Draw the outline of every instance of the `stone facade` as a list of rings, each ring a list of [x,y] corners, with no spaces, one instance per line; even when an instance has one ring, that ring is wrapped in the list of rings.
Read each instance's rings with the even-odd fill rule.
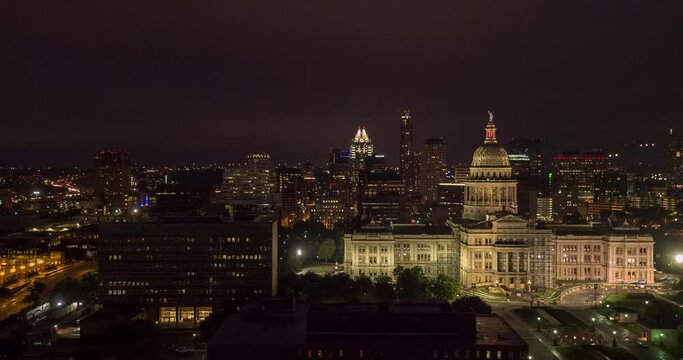
[[[555,249],[553,235],[550,230],[540,230],[530,227],[527,221],[514,215],[506,215],[494,220],[466,225],[450,224],[459,241],[460,277],[461,283],[466,286],[486,286],[499,285],[514,289],[545,288],[554,286]]]
[[[556,236],[557,250],[556,256],[558,281],[596,281],[614,284],[633,283],[650,284],[654,283],[654,241],[651,235],[634,232],[621,232],[617,230],[615,233],[605,234],[565,234]]]
[[[446,274],[457,278],[457,243],[452,232],[446,227],[436,227],[421,225],[402,225],[384,226],[372,224],[357,231],[344,236],[345,259],[344,264],[345,271],[353,277],[364,275],[369,277],[390,276],[397,265],[405,268],[420,267],[428,277],[434,277],[440,274]]]

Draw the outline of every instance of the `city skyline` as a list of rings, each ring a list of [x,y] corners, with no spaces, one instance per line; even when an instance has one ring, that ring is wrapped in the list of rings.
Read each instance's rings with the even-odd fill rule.
[[[478,142],[477,135],[482,115],[492,109],[507,130],[501,137],[504,144],[512,137],[543,137],[549,147],[557,149],[595,147],[612,148],[632,140],[662,143],[667,128],[680,122],[683,48],[676,22],[680,3],[641,4],[626,2],[618,5],[591,3],[585,7],[542,4],[532,7],[504,3],[442,4],[415,8],[409,5],[351,4],[341,12],[331,4],[255,6],[202,5],[189,12],[178,2],[166,2],[163,23],[142,16],[152,8],[101,7],[96,10],[74,4],[59,4],[40,12],[32,5],[9,4],[2,14],[3,31],[0,40],[10,55],[0,59],[3,79],[0,90],[5,101],[0,113],[6,128],[0,136],[1,165],[90,165],[90,156],[98,147],[125,149],[141,164],[234,162],[248,152],[267,151],[277,155],[274,160],[323,162],[328,148],[347,144],[358,125],[364,125],[390,163],[398,163],[398,119],[403,108],[412,109],[415,145],[430,137],[445,137],[452,160],[463,161]]]
[[[216,157],[215,149],[204,148],[199,150],[188,145],[179,144],[175,150],[161,146],[132,144],[123,144],[111,146],[88,146],[73,148],[68,146],[55,149],[61,155],[45,154],[44,151],[52,151],[42,146],[15,148],[0,145],[7,158],[0,160],[0,167],[44,167],[67,168],[71,167],[92,168],[92,154],[101,150],[124,151],[133,156],[133,163],[137,166],[186,166],[190,165],[207,166],[213,165],[224,166],[242,162],[247,153],[270,153],[276,163],[283,166],[306,163],[323,164],[328,160],[329,150],[340,147],[345,148],[353,139],[352,135],[346,142],[331,144],[301,158],[287,158],[267,145],[253,145],[225,154],[220,158]],[[677,134],[677,128],[671,126],[657,136],[660,140],[656,142],[650,139],[628,140],[617,142],[579,146],[575,143],[560,147],[551,139],[540,136],[531,136],[523,134],[519,136],[502,136],[500,142],[506,149],[514,139],[540,139],[542,143],[543,156],[549,157],[568,152],[580,152],[588,150],[598,150],[606,153],[618,153],[624,150],[626,145],[634,143],[643,143],[657,147],[660,154],[653,153],[650,161],[657,161],[656,155],[664,155],[667,150],[666,145],[671,131]],[[476,147],[476,141],[479,137],[477,133],[472,134],[461,134],[456,140],[448,141],[448,136],[418,136],[414,146],[415,151],[419,152],[425,142],[435,138],[444,138],[449,154],[448,166],[468,162],[469,158],[468,151]],[[376,147],[387,159],[387,163],[400,168],[400,134],[377,131],[368,128],[367,133],[378,133],[385,136],[373,136],[374,144],[392,144],[392,148]],[[451,143],[463,144],[472,142],[474,146],[455,153],[450,153]],[[399,112],[389,125],[400,130],[400,117],[403,112]],[[38,160],[32,160],[25,154],[39,154],[48,155]],[[509,124],[498,117],[496,121],[514,128],[514,124]],[[482,124],[487,115],[482,115],[477,123]],[[358,125],[355,133],[366,126]],[[339,137],[338,132],[332,131],[333,137]],[[61,154],[62,150],[68,150],[68,155]]]

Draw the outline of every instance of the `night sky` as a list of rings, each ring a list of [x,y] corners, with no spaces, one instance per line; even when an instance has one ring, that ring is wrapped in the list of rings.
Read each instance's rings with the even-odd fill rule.
[[[4,1],[0,7],[0,165],[92,165],[93,152],[100,146],[127,149],[139,164],[224,163],[240,159],[249,151],[269,151],[277,161],[325,161],[330,146],[348,146],[358,125],[365,125],[377,151],[386,154],[390,162],[398,162],[400,109],[412,108],[417,144],[428,137],[441,136],[448,142],[449,162],[466,160],[481,141],[489,108],[496,114],[499,138],[505,141],[512,137],[543,137],[551,149],[602,147],[609,151],[628,139],[662,143],[667,128],[676,125],[683,131],[683,2],[679,1],[299,1],[246,1],[203,2],[185,1],[108,1]]]

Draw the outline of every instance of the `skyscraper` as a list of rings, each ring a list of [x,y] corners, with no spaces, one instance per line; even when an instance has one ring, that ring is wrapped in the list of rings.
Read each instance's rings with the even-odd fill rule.
[[[433,201],[437,200],[437,188],[438,184],[446,181],[446,174],[447,170],[446,159],[446,144],[443,138],[431,138],[426,140],[421,156],[420,173],[421,177],[420,184],[420,192],[424,201]]]
[[[669,183],[675,188],[679,188],[683,187],[683,137],[679,134],[675,134],[673,129],[669,129],[669,138],[667,162],[667,171],[669,179]]]
[[[409,110],[404,110],[401,115],[401,128],[400,151],[400,173],[408,191],[416,191],[415,168],[414,164],[415,160],[413,149],[413,132],[412,117]]]
[[[256,153],[254,154],[248,154],[246,163],[228,166],[224,172],[223,183],[221,189],[221,194],[218,200],[227,204],[237,201],[253,201],[261,203],[272,203],[272,196],[275,190],[276,175],[274,167],[270,160],[270,154]]]
[[[558,154],[554,159],[559,181],[559,188],[557,194],[558,217],[563,218],[573,213],[577,212],[580,203],[587,201],[593,201],[595,194],[595,186],[597,177],[604,173],[608,166],[608,156],[603,154],[601,150],[591,150],[581,153],[575,152]]]
[[[364,127],[359,127],[357,132],[355,136],[352,141],[350,148],[350,159],[354,165],[354,169],[359,170],[365,169],[367,159],[373,155],[373,144],[366,131]]]
[[[95,199],[100,205],[108,207],[123,207],[125,204],[125,198],[130,189],[131,180],[130,157],[127,152],[121,151],[99,150],[96,154],[94,159],[95,163]]]
[[[303,178],[301,169],[294,167],[278,167],[276,170],[276,187],[279,200],[280,222],[281,226],[290,226],[300,219],[303,207],[302,196]]]

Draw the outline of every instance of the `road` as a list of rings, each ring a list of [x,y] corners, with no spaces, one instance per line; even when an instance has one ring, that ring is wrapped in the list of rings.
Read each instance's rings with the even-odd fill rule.
[[[610,343],[614,336],[613,331],[617,331],[617,342],[619,346],[624,348],[631,353],[640,359],[647,360],[655,360],[673,359],[669,355],[660,348],[652,346],[648,349],[638,346],[634,335],[624,328],[614,323],[605,317],[592,311],[589,307],[593,302],[595,297],[599,301],[607,295],[626,291],[624,290],[611,289],[605,290],[599,289],[597,293],[593,290],[589,290],[579,291],[564,298],[561,306],[557,307],[568,311],[589,325],[592,321],[592,317],[596,319],[596,331],[600,334]],[[630,292],[644,292],[644,290],[633,290]]]
[[[68,277],[79,279],[85,274],[96,270],[96,264],[92,261],[85,262],[83,261],[78,261],[61,268],[46,275],[38,276],[31,279],[31,281],[39,281],[45,283],[47,288],[41,297],[45,300],[54,287],[56,283]],[[0,305],[0,320],[4,319],[21,311],[27,305],[21,301],[29,292],[29,287],[27,286],[8,299],[3,301]]]
[[[508,307],[497,309],[496,313],[508,323],[520,336],[529,346],[529,355],[533,356],[533,359],[546,359],[550,360],[555,359],[563,360],[564,358],[552,345],[552,343],[549,343],[536,332],[531,329],[520,319],[511,312]]]
[[[613,331],[616,331],[617,344],[631,353],[641,360],[661,360],[674,359],[658,347],[643,348],[637,345],[634,335],[624,328],[615,324],[605,317],[593,312],[589,309],[585,308],[567,307],[560,307],[568,311],[589,325],[592,321],[592,318],[595,318],[596,330],[599,335],[602,335],[605,340],[610,343],[614,336]]]

